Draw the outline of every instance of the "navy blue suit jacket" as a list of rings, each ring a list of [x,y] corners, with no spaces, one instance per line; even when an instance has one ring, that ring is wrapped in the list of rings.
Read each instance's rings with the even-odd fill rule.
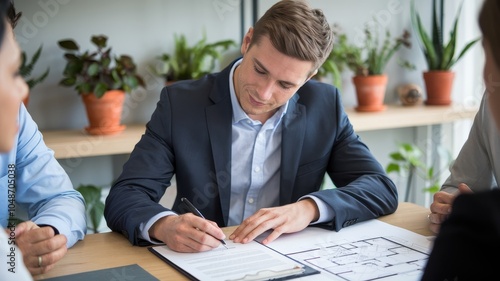
[[[160,99],[141,139],[136,145],[123,169],[122,173],[112,187],[106,201],[105,216],[108,226],[114,231],[122,232],[134,245],[148,244],[138,236],[140,224],[162,211],[169,210],[158,203],[171,183],[171,178],[176,174],[177,196],[172,210],[180,213],[180,198],[185,197],[192,201],[206,218],[216,222],[220,226],[227,226],[229,213],[231,180],[231,152],[232,138],[232,110],[229,87],[229,75],[232,64],[221,72],[208,75],[198,80],[179,82],[162,90]],[[312,80],[303,85],[290,100],[288,110],[282,121],[282,149],[280,189],[280,205],[291,203],[308,194],[316,196],[332,207],[336,215],[332,222],[321,225],[337,231],[358,221],[363,221],[394,212],[398,203],[396,186],[386,175],[385,171],[355,133],[342,106],[339,92],[334,86]],[[320,190],[326,172],[337,188],[326,190]]]

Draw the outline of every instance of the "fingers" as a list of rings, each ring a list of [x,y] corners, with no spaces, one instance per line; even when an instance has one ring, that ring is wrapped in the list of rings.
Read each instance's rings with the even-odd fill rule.
[[[51,227],[44,227],[42,228],[35,228],[29,231],[25,231],[16,239],[16,243],[21,250],[23,255],[23,259],[29,272],[33,275],[44,273],[51,269],[67,252],[67,246],[66,248],[67,239],[65,235],[55,235]]]
[[[432,232],[437,233],[439,232],[440,226],[448,217],[452,210],[452,206],[455,199],[458,194],[467,193],[472,193],[473,191],[469,188],[467,184],[463,183],[458,185],[458,192],[453,193],[449,193],[444,191],[440,191],[434,194],[434,198],[433,202],[430,207],[431,213],[427,216],[430,223],[429,228]]]
[[[437,234],[439,232],[441,224],[432,224],[432,222],[429,226],[429,228],[433,233]]]
[[[171,249],[178,252],[198,252],[207,251],[219,247],[221,244],[220,240],[226,238],[222,230],[215,223],[191,214],[184,214],[186,215],[174,216],[168,216],[157,221],[150,229],[150,236],[164,242]]]
[[[262,209],[253,215],[244,220],[230,236],[230,239],[237,243],[247,243],[255,239],[259,235],[270,229],[278,229],[282,223],[277,213],[276,214],[272,208],[267,209]],[[277,235],[281,235],[278,230],[273,237]]]
[[[455,197],[455,195],[444,191],[440,191],[436,193],[435,193],[433,197],[434,197],[433,203],[431,204],[430,209],[432,213],[444,214],[446,215],[450,213],[451,211],[451,205]]]
[[[230,235],[230,239],[237,243],[247,243],[253,240],[260,235],[269,230],[273,230],[267,237],[262,240],[262,244],[269,244],[284,233],[290,233],[299,231],[305,228],[313,221],[317,220],[319,216],[319,212],[316,204],[313,200],[306,199],[290,204],[273,208],[265,208],[258,211],[258,212],[244,220],[240,226]]]
[[[462,183],[460,184],[459,184],[458,188],[460,193],[473,193],[473,192],[469,187],[467,184],[463,183]]]
[[[65,235],[58,235],[49,240],[58,239],[62,241],[54,241],[47,243],[49,244],[56,245],[60,242],[64,242],[63,246],[57,248],[44,254],[36,254],[28,256],[23,254],[24,261],[30,273],[33,275],[41,274],[46,272],[53,268],[58,261],[63,258],[67,251],[66,243],[66,239],[61,239]]]
[[[18,237],[22,235],[25,232],[29,231],[33,229],[39,228],[40,227],[33,222],[31,221],[25,221],[21,223],[20,223],[15,226],[15,231],[16,237]]]

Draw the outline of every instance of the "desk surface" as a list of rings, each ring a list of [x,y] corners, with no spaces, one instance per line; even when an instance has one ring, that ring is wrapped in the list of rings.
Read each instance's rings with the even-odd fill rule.
[[[187,278],[154,255],[148,251],[146,247],[132,246],[126,238],[120,234],[112,232],[107,233],[91,234],[87,235],[83,241],[79,241],[75,246],[71,248],[63,259],[56,264],[55,268],[43,275],[36,276],[34,280],[43,280],[47,278],[71,274],[132,264],[137,264],[156,277],[161,280],[187,280]],[[428,228],[427,214],[430,213],[428,209],[412,203],[400,203],[397,211],[393,214],[381,217],[380,220],[390,224],[404,228],[426,236],[433,235]],[[234,228],[226,228],[225,231],[229,233]]]

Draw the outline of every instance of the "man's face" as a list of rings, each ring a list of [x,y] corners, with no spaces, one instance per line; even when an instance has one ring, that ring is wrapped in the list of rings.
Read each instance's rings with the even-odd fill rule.
[[[499,67],[494,59],[490,45],[488,42],[483,40],[483,46],[485,54],[485,62],[483,74],[484,81],[486,86],[486,90],[488,93],[488,102],[489,106],[494,118],[498,129],[500,130],[500,72]]]
[[[268,37],[263,37],[258,44],[254,44],[250,49],[249,47],[253,32],[251,28],[243,40],[241,48],[243,59],[241,63],[235,70],[234,79],[235,91],[240,105],[250,118],[261,121],[263,123],[275,113],[279,107],[286,103],[303,84],[313,76],[311,74],[313,66],[313,62],[303,61],[285,55],[281,53],[273,47]]]
[[[23,78],[19,75],[20,57],[20,50],[15,40],[11,26],[6,21],[6,30],[0,50],[0,133],[0,152],[4,152],[8,151],[12,148],[14,139],[18,129],[17,119],[20,105],[22,101],[28,94],[28,88]]]

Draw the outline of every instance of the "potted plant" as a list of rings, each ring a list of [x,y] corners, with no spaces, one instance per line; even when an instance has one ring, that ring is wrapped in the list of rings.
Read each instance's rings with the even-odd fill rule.
[[[344,69],[345,54],[347,53],[347,36],[340,32],[340,28],[338,25],[334,25],[332,28],[335,34],[335,42],[331,52],[323,64],[319,68],[317,73],[314,78],[322,82],[326,77],[331,76],[333,84],[338,88],[341,89],[342,85],[342,78],[341,74]]]
[[[406,186],[404,200],[406,202],[408,201],[411,188],[414,182],[415,175],[421,178],[426,182],[426,186],[423,189],[424,192],[428,192],[432,194],[440,190],[440,176],[449,166],[451,162],[451,157],[449,153],[442,148],[439,154],[440,156],[440,161],[446,160],[441,169],[436,169],[437,164],[429,165],[426,164],[422,150],[416,145],[408,143],[400,143],[396,151],[391,152],[389,156],[391,160],[386,167],[386,171],[388,174],[392,173],[396,173],[400,175],[406,176]],[[433,162],[438,164],[438,158]]]
[[[86,108],[89,125],[85,130],[92,135],[103,135],[114,134],[122,131],[126,127],[120,124],[123,105],[125,97],[125,93],[129,93],[140,86],[144,87],[145,84],[142,77],[137,74],[136,66],[131,57],[127,55],[116,56],[111,54],[111,47],[107,47],[107,37],[104,35],[95,35],[91,37],[91,42],[96,46],[97,50],[92,52],[87,51],[81,52],[77,43],[71,39],[65,39],[58,42],[59,46],[67,52],[64,55],[67,62],[63,74],[64,78],[59,83],[64,86],[73,87],[81,96]]]
[[[189,46],[184,35],[174,35],[174,41],[175,45],[173,54],[163,53],[159,58],[159,63],[151,70],[157,75],[165,79],[166,83],[189,79],[196,79],[200,78],[204,75],[210,73],[215,67],[216,59],[221,59],[221,51],[226,51],[229,47],[237,45],[233,40],[223,40],[212,43],[207,43],[205,33],[201,39],[192,46]]]
[[[23,78],[26,82],[30,90],[34,88],[38,84],[45,80],[49,73],[49,67],[39,76],[32,77],[32,72],[34,69],[35,65],[40,57],[42,51],[42,47],[41,45],[29,60],[28,60],[26,52],[22,50],[21,57],[21,64],[19,69],[19,73]],[[29,96],[25,96],[27,97],[23,100],[23,104],[24,103],[26,107],[29,101]]]
[[[452,66],[460,60],[463,56],[480,38],[468,42],[456,57],[457,50],[456,45],[458,21],[462,6],[461,3],[453,24],[448,42],[444,44],[443,36],[444,0],[433,0],[432,15],[432,38],[422,24],[419,14],[415,11],[414,1],[412,0],[411,9],[411,14],[412,24],[416,29],[419,36],[420,45],[426,59],[428,67],[427,71],[423,73],[427,94],[427,98],[425,102],[428,105],[447,105],[451,104],[451,96],[454,77],[454,72],[450,70]],[[439,11],[436,7],[439,2]]]
[[[355,87],[358,104],[355,110],[363,112],[372,112],[385,110],[384,99],[388,78],[384,71],[387,64],[394,54],[401,46],[410,47],[411,45],[409,40],[410,36],[409,32],[405,31],[400,37],[392,39],[389,31],[385,31],[385,37],[381,43],[379,39],[379,31],[366,25],[365,32],[365,38],[362,46],[358,46],[351,44],[346,41],[343,47],[345,51],[344,61],[348,68],[354,72],[353,82]],[[410,63],[405,61],[402,66],[410,68],[414,67]]]

